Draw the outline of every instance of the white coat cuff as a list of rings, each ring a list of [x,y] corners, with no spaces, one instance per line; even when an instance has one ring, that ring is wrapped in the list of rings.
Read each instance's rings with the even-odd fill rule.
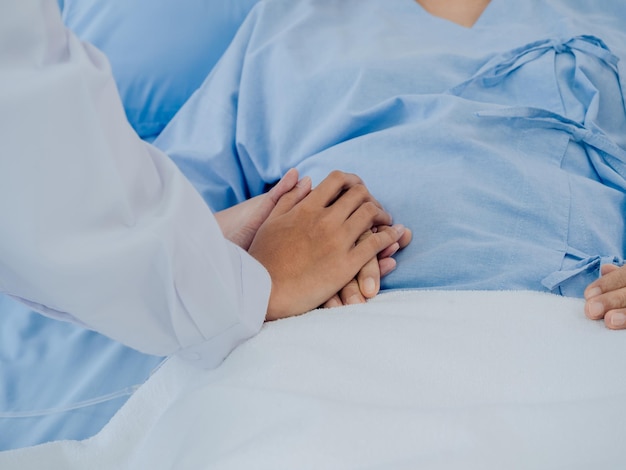
[[[238,320],[228,328],[198,344],[192,345],[180,350],[176,355],[187,361],[203,368],[209,369],[218,366],[231,351],[240,344],[258,333],[265,319],[271,288],[271,278],[265,268],[245,251],[234,244],[228,243],[233,270],[238,266],[240,275],[237,280],[241,299]]]

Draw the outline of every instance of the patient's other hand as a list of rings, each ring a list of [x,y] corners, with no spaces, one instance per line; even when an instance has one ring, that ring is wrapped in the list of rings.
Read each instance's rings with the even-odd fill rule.
[[[626,266],[619,267],[607,264],[602,266],[601,271],[602,277],[589,285],[586,289],[584,295],[586,300],[585,307],[585,314],[590,318],[596,320],[603,318],[607,327],[611,329],[626,329]]]
[[[298,182],[298,171],[291,168],[269,192],[247,200],[227,209],[214,213],[224,237],[246,250],[249,248],[259,227],[267,218],[280,198],[295,187]],[[302,198],[310,191],[310,180],[306,179],[301,185],[298,193]],[[308,185],[308,189],[304,188]]]
[[[272,279],[272,289],[266,319],[272,320],[302,313],[317,307],[328,299],[355,277],[365,264],[379,253],[399,240],[404,232],[404,228],[400,226],[378,231],[358,242],[362,234],[374,227],[389,225],[392,218],[371,195],[357,176],[336,171],[330,174],[325,180],[302,199],[296,188],[282,197],[277,203],[274,210],[260,227],[248,251],[266,267]]]
[[[366,302],[366,300],[377,295],[380,289],[380,279],[394,270],[396,266],[396,261],[391,257],[400,249],[402,249],[408,245],[412,238],[412,232],[406,228],[403,234],[398,241],[394,243],[379,253],[377,257],[371,259],[359,272],[356,277],[352,280],[337,293],[323,304],[322,307],[329,308],[351,304],[357,304]],[[360,241],[372,234],[372,231],[368,231],[361,236]],[[392,228],[385,226],[373,230],[388,230]]]

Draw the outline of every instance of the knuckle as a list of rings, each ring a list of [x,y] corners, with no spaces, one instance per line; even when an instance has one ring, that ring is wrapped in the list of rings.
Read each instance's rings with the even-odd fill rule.
[[[618,269],[602,276],[597,282],[598,287],[600,287],[603,292],[607,292],[618,289],[621,287],[626,285],[626,269],[622,267]]]
[[[362,183],[358,183],[353,186],[352,191],[353,191],[358,195],[361,200],[366,200],[370,198],[370,194],[368,190],[364,184]]]
[[[364,184],[361,178],[357,175],[353,173],[346,173],[346,177],[355,182],[355,184]]]
[[[626,308],[626,288],[622,288],[613,292],[607,296],[607,303],[609,308],[612,309],[622,308]]]
[[[333,182],[339,183],[345,180],[347,175],[343,172],[339,170],[334,170],[328,175],[328,179],[329,179]]]
[[[365,213],[369,218],[373,219],[379,215],[379,208],[373,203],[374,202],[368,201],[364,203],[363,203],[361,207]]]
[[[370,230],[366,230],[365,232],[360,235],[357,241],[357,243],[361,243],[362,241],[366,239],[374,233],[374,232]]]
[[[339,245],[340,247],[346,236],[336,224],[332,217],[324,216],[317,219],[309,230],[309,236],[317,239],[324,243],[329,249],[336,250]]]
[[[620,268],[612,273],[613,283],[618,285],[619,286],[625,286],[626,284],[626,270],[622,268]],[[603,279],[605,278],[601,278],[601,280]]]

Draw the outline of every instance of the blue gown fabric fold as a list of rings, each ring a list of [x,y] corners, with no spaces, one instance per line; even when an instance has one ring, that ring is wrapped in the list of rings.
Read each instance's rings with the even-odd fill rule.
[[[601,263],[623,264],[625,240],[626,117],[623,82],[626,53],[626,7],[615,1],[594,10],[587,2],[532,0],[525,2],[492,0],[473,28],[465,28],[427,13],[412,0],[310,0],[302,1],[276,0],[258,3],[213,72],[155,142],[175,160],[213,209],[222,209],[264,191],[293,165],[319,183],[333,168],[357,173],[396,220],[414,230],[413,244],[398,254],[398,268],[383,280],[382,289],[530,289],[580,297],[586,285],[598,277]]]

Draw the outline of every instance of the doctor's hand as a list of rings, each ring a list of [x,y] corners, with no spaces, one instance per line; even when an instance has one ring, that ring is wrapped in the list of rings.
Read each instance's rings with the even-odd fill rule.
[[[268,192],[250,199],[214,214],[225,238],[238,245],[245,250],[249,248],[258,229],[267,218],[280,198],[295,187],[298,182],[298,172],[294,169],[290,169],[272,189]],[[311,190],[310,180],[303,182],[297,192],[301,199]],[[308,189],[304,188],[308,185]]]
[[[611,329],[626,329],[626,266],[619,267],[608,264],[601,267],[601,273],[602,277],[589,285],[585,290],[584,294],[585,300],[585,314],[590,318],[596,320],[603,319],[607,327]]]
[[[336,294],[324,303],[321,307],[329,308],[352,304],[356,304],[365,303],[367,299],[372,298],[377,295],[380,289],[380,280],[395,269],[397,263],[392,257],[398,250],[402,249],[408,245],[412,238],[412,232],[407,227],[398,241],[389,246],[379,253],[377,257],[372,258],[359,272],[355,278],[353,279]],[[390,230],[392,227],[385,226],[381,227],[376,227],[372,230],[366,232],[360,237],[359,242],[368,237],[377,230]]]
[[[321,305],[355,277],[361,268],[379,253],[399,240],[404,232],[403,226],[394,226],[384,230],[379,230],[359,242],[361,235],[374,227],[391,225],[391,217],[371,195],[357,175],[335,171],[303,198],[297,186],[278,201],[275,208],[258,230],[248,252],[268,269],[272,282],[272,286],[266,319],[271,320],[303,313]]]

